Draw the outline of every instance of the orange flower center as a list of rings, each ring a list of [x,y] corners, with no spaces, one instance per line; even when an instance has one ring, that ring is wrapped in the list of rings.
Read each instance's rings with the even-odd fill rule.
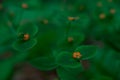
[[[75,20],[75,18],[73,17],[68,17],[68,20],[71,21]]]
[[[22,5],[22,9],[23,8],[25,9],[29,7],[28,6],[26,3],[23,3]]]
[[[68,37],[68,42],[72,42],[74,40],[73,37]]]
[[[80,18],[78,17],[68,17],[68,20],[71,21],[78,20]]]
[[[23,40],[27,41],[25,40],[29,40],[30,36],[29,34],[24,34],[23,39]]]
[[[44,24],[48,24],[48,20],[46,19],[44,20],[43,21]]]
[[[116,10],[115,9],[111,9],[110,12],[111,14],[115,14]]]
[[[81,53],[79,52],[74,52],[73,54],[73,58],[77,58],[78,59],[82,57]]]
[[[106,17],[107,16],[103,13],[102,12],[99,16],[100,19],[105,19]]]

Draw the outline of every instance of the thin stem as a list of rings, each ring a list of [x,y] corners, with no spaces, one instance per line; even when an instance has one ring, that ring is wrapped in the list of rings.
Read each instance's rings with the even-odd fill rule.
[[[18,20],[19,23],[21,23],[23,17],[24,11],[25,10],[21,10],[20,12],[21,14]]]
[[[72,26],[71,27],[71,22],[69,22],[67,26],[66,33],[66,37],[68,37],[68,35]]]

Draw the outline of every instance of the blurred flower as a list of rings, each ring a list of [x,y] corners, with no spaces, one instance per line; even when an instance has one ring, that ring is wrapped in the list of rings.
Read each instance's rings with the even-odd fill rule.
[[[13,44],[14,49],[21,51],[29,50],[29,49],[33,47],[36,43],[35,35],[37,34],[38,30],[37,26],[35,24],[28,22],[30,23],[26,23],[19,27],[18,26],[17,33],[17,37],[16,35],[17,39]]]

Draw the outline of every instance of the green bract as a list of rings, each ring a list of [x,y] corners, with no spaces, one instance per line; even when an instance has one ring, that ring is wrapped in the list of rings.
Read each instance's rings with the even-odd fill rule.
[[[37,41],[38,41],[36,45],[31,49],[30,49],[29,53],[30,51],[30,59],[37,58],[35,57],[40,57],[47,56],[52,54],[52,51],[56,49],[56,44],[59,39],[61,35],[58,31],[60,30],[56,30],[56,26],[55,26],[52,24],[47,25],[49,24],[42,24],[44,25],[39,25],[39,31],[38,35],[40,36],[37,37]],[[50,25],[52,26],[49,26]]]
[[[73,53],[71,52],[61,52],[61,54],[60,52],[56,58],[57,62],[60,67],[57,68],[57,72],[59,77],[60,77],[61,80],[75,80],[73,79],[78,80],[81,78],[79,78],[80,74],[83,70],[83,66],[81,64],[79,60],[78,62],[78,60],[73,58]],[[82,47],[78,47],[75,51],[76,53],[76,51],[81,53],[82,57],[81,58],[81,61],[83,56],[83,60],[87,59],[92,58],[95,53],[96,49],[96,47],[94,46],[80,46]]]
[[[32,23],[25,23],[25,24],[19,27],[18,26],[17,33],[17,39],[13,44],[14,49],[21,51],[25,51],[28,50],[33,47],[36,43],[35,36],[38,31],[38,30],[37,26]],[[24,36],[27,35],[27,37]]]
[[[113,79],[118,77],[119,76],[119,72],[118,69],[120,64],[119,59],[120,59],[119,55],[120,55],[118,52],[111,48],[107,46],[104,46],[106,47],[97,50],[96,55],[93,59],[93,63],[95,63],[97,69],[100,70],[101,73],[104,74],[108,74],[112,76],[109,78],[113,78]]]
[[[57,53],[54,55],[58,55],[56,61],[57,59],[58,64],[59,63],[63,66],[67,66],[71,67],[74,66],[72,67],[79,66],[79,62],[76,62],[76,58],[75,60],[73,56],[74,54],[74,52],[79,52],[82,56],[82,57],[78,59],[80,60],[84,60],[92,58],[96,52],[96,46],[81,46],[77,48],[73,51],[71,52],[62,52],[58,54]],[[65,59],[67,60],[64,60]],[[61,64],[61,63],[62,63],[63,64]]]
[[[49,56],[47,57],[40,57],[30,61],[30,62],[32,65],[40,70],[45,70],[46,71],[55,69],[57,66],[55,59],[55,57],[53,56]]]
[[[84,60],[92,58],[92,57],[96,55],[94,55],[96,52],[96,48],[97,50],[96,46],[82,46],[78,47],[75,51],[76,52],[80,52],[82,55],[81,59]]]
[[[96,52],[96,47],[94,46],[80,46],[82,47],[78,47],[75,51],[76,53],[76,51],[81,53],[82,56],[81,59],[76,59],[73,57],[73,53],[72,52],[62,51],[60,53],[58,52],[54,52],[54,54],[50,56],[42,57],[40,57],[36,59],[30,60],[30,63],[37,68],[41,70],[49,70],[56,69],[59,77],[60,77],[61,80],[75,80],[73,79],[79,80],[79,76],[82,71],[83,71],[83,67],[80,62],[80,60],[84,60],[89,59],[93,57],[95,52]]]
[[[85,37],[84,38],[84,34],[77,32],[72,32],[72,31],[67,34],[69,35],[63,35],[64,37],[62,39],[58,40],[57,46],[58,44],[58,50],[66,50],[71,51],[82,43]]]
[[[73,57],[73,53],[67,52],[60,52],[62,53],[58,53],[57,59],[56,59],[58,64],[63,67],[65,67],[68,68],[66,67],[72,68],[81,67],[80,62],[77,62]]]

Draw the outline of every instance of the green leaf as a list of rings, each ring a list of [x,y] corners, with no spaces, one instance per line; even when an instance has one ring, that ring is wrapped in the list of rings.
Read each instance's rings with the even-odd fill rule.
[[[22,12],[21,15],[22,13],[21,21],[27,20],[31,21],[35,21],[39,18],[37,17],[41,17],[39,16],[42,15],[41,11],[37,10],[25,10],[20,12]]]
[[[75,30],[83,32],[81,31],[85,30],[84,31],[89,27],[90,23],[90,18],[87,14],[83,13],[85,14],[80,14],[79,17],[79,19],[71,23],[73,24],[71,24],[72,26],[71,30]]]
[[[94,78],[90,80],[113,80],[111,77],[100,75],[99,75]]]
[[[59,76],[60,80],[80,80],[80,74],[82,71],[83,70],[81,65],[80,64],[81,67],[72,68],[58,67],[57,70],[58,78]]]
[[[82,33],[78,32],[73,32],[71,31],[66,38],[66,36],[63,37],[65,38],[63,38],[58,41],[58,45],[57,43],[59,49],[62,50],[72,51],[78,46],[82,43],[85,37]],[[74,39],[70,42],[69,43],[69,38],[70,38]]]
[[[22,23],[24,24],[19,27],[17,32],[19,33],[17,34],[21,33],[26,34],[26,33],[30,35],[30,37],[31,37],[35,36],[38,31],[38,27],[34,24],[29,22],[27,23]]]
[[[72,68],[81,67],[81,63],[74,59],[72,53],[68,52],[60,52],[62,53],[58,53],[56,60],[57,58],[57,62],[60,66],[68,68]]]
[[[30,51],[30,56],[28,57],[33,58],[34,58],[42,56],[46,56],[51,55],[51,54],[54,48],[55,50],[56,46],[56,43],[58,39],[59,36],[57,34],[53,28],[53,31],[51,31],[50,29],[46,31],[43,31],[43,33],[41,32],[37,38],[37,42],[38,41],[36,45],[35,44],[35,48],[34,46]]]
[[[40,70],[45,70],[46,71],[55,69],[57,66],[54,56],[47,56],[45,57],[41,57],[31,60],[30,59],[30,64]]]
[[[57,49],[61,51],[61,50],[72,51],[74,50],[73,42],[68,42],[68,40],[69,39],[65,38],[65,35],[64,38],[60,39],[57,43]]]
[[[76,46],[81,45],[79,44],[83,42],[85,37],[84,34],[76,31],[71,32],[73,31],[71,31],[68,35],[68,37],[73,37],[73,45]]]
[[[96,52],[97,47],[95,46],[89,45],[91,46],[87,45],[85,46],[81,46],[76,49],[75,52],[80,52],[82,55],[81,59],[84,60],[89,59],[93,57],[94,57],[94,56]]]
[[[13,43],[13,48],[19,51],[25,51],[30,49],[34,46],[35,46],[37,42],[36,39],[31,39],[33,40],[24,41],[26,42],[17,41]]]
[[[107,75],[108,74],[115,76],[118,75],[119,71],[118,72],[120,65],[120,61],[119,63],[120,55],[119,53],[115,53],[117,52],[113,50],[108,48],[108,50],[102,54],[104,54],[104,57],[102,57],[101,64],[104,69],[105,69],[103,72],[104,74],[105,72],[106,69]],[[105,54],[106,53],[108,54]]]

